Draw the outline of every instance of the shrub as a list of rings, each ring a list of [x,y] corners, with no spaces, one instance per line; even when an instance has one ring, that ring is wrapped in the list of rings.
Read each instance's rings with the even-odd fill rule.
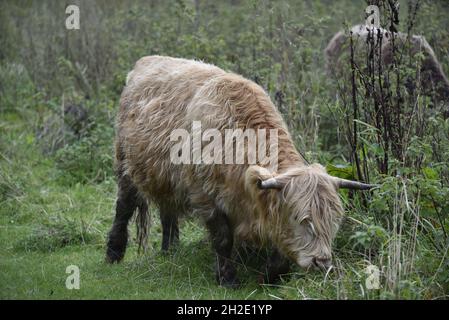
[[[100,182],[113,175],[113,150],[112,146],[113,136],[113,127],[105,124],[96,124],[94,128],[85,136],[79,140],[58,150],[55,157],[57,166],[60,171],[60,176],[61,180],[71,183],[87,183]]]
[[[85,224],[82,220],[78,221],[74,219],[58,217],[56,217],[43,224],[39,224],[33,228],[28,236],[18,241],[15,246],[18,249],[29,251],[54,251],[63,247],[72,245],[93,243],[101,239],[100,234],[96,232],[90,226]]]

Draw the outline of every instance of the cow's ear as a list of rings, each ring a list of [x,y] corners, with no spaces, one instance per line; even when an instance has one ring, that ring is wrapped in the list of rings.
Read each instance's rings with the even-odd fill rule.
[[[249,167],[246,172],[245,177],[245,186],[247,190],[254,191],[257,189],[282,189],[283,186],[269,170],[265,168],[258,166],[254,165]]]

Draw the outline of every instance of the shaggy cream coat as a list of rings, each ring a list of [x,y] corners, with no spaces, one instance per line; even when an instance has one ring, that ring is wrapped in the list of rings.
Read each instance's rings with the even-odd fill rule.
[[[337,184],[320,165],[307,165],[296,149],[281,115],[261,87],[249,80],[211,65],[195,61],[158,56],[149,56],[140,59],[127,77],[127,84],[122,94],[116,142],[117,162],[130,177],[140,192],[160,206],[169,207],[173,214],[193,213],[206,219],[216,207],[228,215],[236,239],[253,241],[257,243],[273,242],[285,254],[302,266],[308,266],[314,256],[330,260],[331,243],[343,212],[337,190]],[[176,129],[191,130],[192,121],[201,121],[203,130],[210,128],[221,130],[223,138],[225,129],[278,129],[278,156],[277,171],[270,167],[260,165],[193,164],[189,165],[173,164],[170,160],[170,151],[175,142],[170,141],[170,133]],[[260,182],[275,177],[279,187],[261,191]]]

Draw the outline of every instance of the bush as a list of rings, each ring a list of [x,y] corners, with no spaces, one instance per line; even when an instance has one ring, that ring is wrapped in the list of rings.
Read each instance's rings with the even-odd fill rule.
[[[79,140],[58,150],[55,157],[57,166],[60,171],[60,179],[68,183],[98,183],[113,175],[113,156],[114,152],[112,147],[113,135],[114,134],[113,127],[103,124],[96,124],[94,128],[85,136]]]
[[[18,241],[15,247],[18,249],[29,251],[54,251],[63,247],[72,245],[93,243],[101,239],[100,234],[96,232],[90,226],[85,224],[82,220],[78,221],[74,219],[56,217],[45,223],[34,227],[27,237]]]
[[[22,111],[35,105],[36,91],[35,85],[29,75],[28,71],[24,65],[17,63],[8,63],[4,64],[0,64],[0,114],[13,111]]]

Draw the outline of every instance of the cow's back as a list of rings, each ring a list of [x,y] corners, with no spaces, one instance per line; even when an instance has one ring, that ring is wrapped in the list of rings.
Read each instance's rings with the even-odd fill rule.
[[[203,63],[189,60],[157,56],[148,56],[140,59],[136,64],[134,69],[128,74],[126,86],[122,94],[117,124],[116,149],[125,172],[130,176],[137,187],[149,197],[156,198],[168,197],[176,193],[180,193],[183,188],[182,177],[185,166],[173,165],[170,161],[170,149],[174,143],[170,141],[170,134],[176,129],[185,129],[190,132],[190,122],[187,113],[187,107],[198,91],[202,87],[209,81],[227,73],[217,67]]]
[[[224,71],[214,66],[200,62],[190,60],[160,56],[149,56],[141,58],[137,61],[133,70],[127,74],[126,86],[122,94],[121,103],[120,115],[126,114],[131,108],[138,106],[142,106],[154,98],[163,97],[167,99],[181,101],[186,104],[190,101],[196,90],[213,77],[225,73]]]

